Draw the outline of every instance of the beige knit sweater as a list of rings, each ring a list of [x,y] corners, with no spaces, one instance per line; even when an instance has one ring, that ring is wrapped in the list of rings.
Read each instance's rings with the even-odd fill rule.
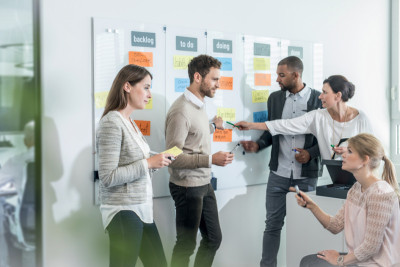
[[[173,104],[169,110],[167,115],[165,127],[166,143],[167,149],[176,146],[184,151],[173,163],[169,165],[170,181],[175,184],[181,186],[190,187],[201,186],[209,183],[211,178],[211,168],[209,160],[211,150],[210,135],[213,131],[213,127],[209,123],[207,115],[204,107],[200,108],[185,98],[182,94]]]
[[[361,184],[357,182],[353,186],[349,191],[344,205],[334,217],[331,217],[330,223],[327,229],[333,233],[338,233],[344,229],[346,242],[349,252],[353,252],[358,260],[357,266],[391,266],[400,262],[400,215],[399,200],[392,187],[386,181],[378,181],[373,184],[363,192],[361,190]]]

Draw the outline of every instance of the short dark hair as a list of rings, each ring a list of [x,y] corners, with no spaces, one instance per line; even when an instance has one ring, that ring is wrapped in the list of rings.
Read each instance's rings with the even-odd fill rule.
[[[221,62],[217,59],[213,57],[208,55],[202,54],[192,59],[188,65],[188,74],[190,79],[190,83],[191,85],[194,79],[194,74],[197,72],[204,78],[209,72],[212,67],[220,69],[221,67]]]
[[[288,68],[297,72],[299,72],[301,78],[303,70],[303,63],[301,59],[295,56],[290,56],[281,60],[278,64],[278,66],[281,65],[287,65]]]
[[[341,75],[333,75],[324,80],[323,84],[324,84],[328,83],[332,89],[335,93],[341,92],[342,94],[342,100],[345,102],[352,98],[355,92],[355,85],[352,83],[348,81],[348,79]]]

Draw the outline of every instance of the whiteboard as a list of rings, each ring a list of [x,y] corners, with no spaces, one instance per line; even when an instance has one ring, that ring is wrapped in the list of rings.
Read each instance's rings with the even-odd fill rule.
[[[153,74],[152,89],[152,104],[146,106],[146,109],[133,112],[132,119],[143,122],[142,132],[146,133],[145,137],[153,151],[160,152],[165,150],[165,120],[168,110],[172,104],[183,92],[189,84],[187,65],[191,58],[201,54],[208,54],[222,61],[220,87],[213,98],[206,98],[205,103],[210,122],[217,113],[224,116],[226,121],[236,122],[241,120],[254,121],[265,121],[267,114],[267,99],[269,94],[280,89],[276,81],[276,70],[278,62],[288,55],[295,54],[302,58],[304,65],[303,80],[311,86],[317,84],[320,89],[322,82],[322,45],[315,43],[249,35],[170,26],[116,19],[93,18],[93,123],[94,127],[93,138],[95,138],[95,131],[104,109],[105,100],[113,80],[120,69],[127,64],[134,63],[145,67]],[[228,188],[266,183],[269,171],[270,147],[258,153],[244,153],[240,147],[235,153],[235,161],[226,167],[212,166],[213,176],[217,178],[218,190]],[[263,132],[257,131],[240,132],[225,122],[224,127],[228,130],[210,135],[212,154],[221,151],[231,151],[240,140],[257,140]],[[154,197],[169,196],[169,175],[167,169],[164,168],[154,173],[153,182]],[[94,169],[98,169],[96,157],[94,157]]]

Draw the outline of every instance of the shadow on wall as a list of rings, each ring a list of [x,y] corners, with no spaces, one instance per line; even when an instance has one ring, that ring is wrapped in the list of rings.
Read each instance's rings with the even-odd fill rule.
[[[240,267],[243,266],[258,266],[261,258],[261,252],[263,232],[265,227],[265,193],[266,185],[255,185],[243,187],[216,191],[218,203],[221,203],[223,198],[231,198],[223,207],[219,209],[219,217],[223,236],[221,246],[217,253],[214,263],[215,267],[224,266]],[[244,175],[246,182],[252,177],[249,171],[248,175]]]
[[[59,238],[65,242],[68,247],[68,251],[74,255],[75,266],[108,266],[108,238],[102,226],[102,220],[99,208],[93,202],[94,183],[92,178],[93,174],[92,165],[93,167],[93,151],[92,147],[86,147],[81,151],[73,162],[70,176],[63,189],[69,192],[73,192],[79,200],[74,210],[70,212],[66,218],[57,224],[57,228],[62,229],[62,234]],[[71,261],[68,265],[71,266]]]
[[[80,151],[71,166],[70,177],[63,177],[64,173],[62,162],[58,130],[52,118],[45,117],[43,120],[43,165],[43,196],[44,210],[43,214],[44,238],[44,243],[45,263],[50,266],[108,266],[108,249],[107,237],[103,230],[99,207],[94,205],[93,200],[93,188],[94,184],[92,178],[93,174],[92,169],[93,163],[92,156],[92,147],[88,146]]]

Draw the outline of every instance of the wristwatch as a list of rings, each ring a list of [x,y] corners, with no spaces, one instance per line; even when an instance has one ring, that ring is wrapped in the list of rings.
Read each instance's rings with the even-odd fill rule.
[[[337,259],[337,262],[338,266],[344,266],[344,255],[339,255]]]

